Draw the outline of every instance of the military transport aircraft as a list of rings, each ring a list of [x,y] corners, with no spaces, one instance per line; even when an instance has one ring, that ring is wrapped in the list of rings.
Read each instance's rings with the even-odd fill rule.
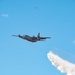
[[[24,36],[18,35],[11,35],[13,36],[21,38],[29,41],[32,42],[42,41],[46,39],[50,38],[52,37],[40,37],[40,33],[38,33],[37,37],[33,36],[32,37],[28,35],[22,35]]]

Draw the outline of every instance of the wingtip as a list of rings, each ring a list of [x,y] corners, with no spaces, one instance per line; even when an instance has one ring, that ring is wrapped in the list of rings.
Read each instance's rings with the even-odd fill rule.
[[[17,37],[19,36],[17,35],[11,35]]]
[[[52,38],[51,36],[50,39]]]
[[[50,37],[46,37],[50,39],[52,38]]]

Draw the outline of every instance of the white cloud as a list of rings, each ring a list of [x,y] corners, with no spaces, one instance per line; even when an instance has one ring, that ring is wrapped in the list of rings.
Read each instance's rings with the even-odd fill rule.
[[[51,61],[52,65],[54,65],[57,69],[61,71],[61,73],[66,73],[68,75],[75,75],[75,64],[73,64],[61,58],[57,55],[56,56],[53,52],[49,52],[47,55],[48,59]]]
[[[1,16],[6,17],[10,16],[7,14],[1,14]]]
[[[73,40],[72,43],[75,44],[75,40]]]

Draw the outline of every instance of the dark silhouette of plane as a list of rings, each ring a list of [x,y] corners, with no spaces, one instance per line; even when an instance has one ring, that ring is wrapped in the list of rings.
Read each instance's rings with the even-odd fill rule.
[[[22,35],[24,36],[18,35],[11,35],[13,36],[21,38],[27,40],[31,42],[43,41],[43,40],[51,38],[52,37],[40,37],[40,33],[38,33],[37,37],[33,36],[32,37],[28,35]]]

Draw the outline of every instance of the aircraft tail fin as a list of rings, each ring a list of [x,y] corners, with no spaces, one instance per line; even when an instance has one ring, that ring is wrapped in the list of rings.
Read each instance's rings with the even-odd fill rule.
[[[40,39],[40,33],[38,33],[37,38],[38,39]]]

